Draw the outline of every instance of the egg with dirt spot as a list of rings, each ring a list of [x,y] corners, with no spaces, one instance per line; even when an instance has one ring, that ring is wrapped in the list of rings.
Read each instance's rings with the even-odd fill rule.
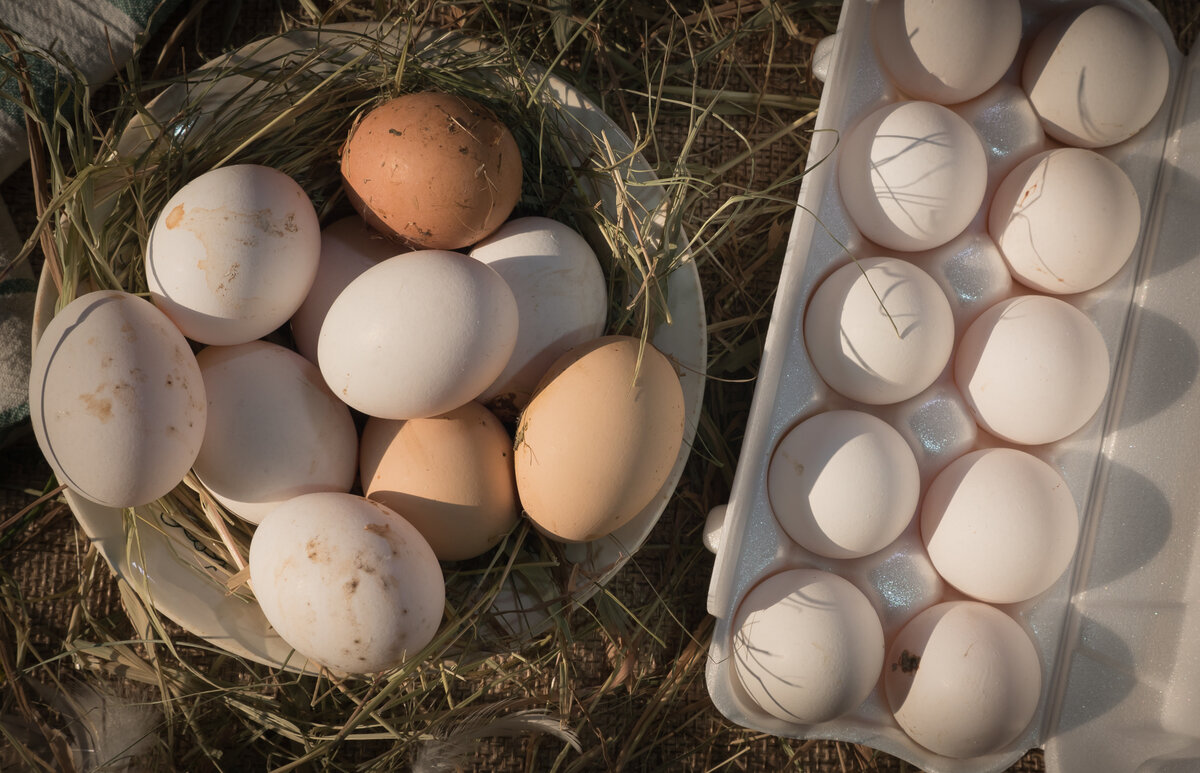
[[[401,96],[382,103],[363,116],[352,129],[341,155],[341,173],[348,198],[369,224],[411,248],[458,249],[479,241],[506,221],[521,196],[522,159],[513,135],[491,110],[473,100],[441,92],[419,92]]]
[[[164,206],[151,231],[146,248],[146,276],[152,300],[188,338],[205,344],[232,345],[258,339],[287,322],[304,300],[316,276],[321,245],[320,227],[314,208],[305,191],[288,174],[260,165],[242,164],[210,170],[183,186]]]
[[[441,622],[445,599],[444,577],[431,547],[409,522],[382,504],[351,494],[323,492],[298,496],[270,511],[256,530],[251,543],[249,563],[251,585],[265,617],[281,638],[299,653],[337,673],[374,673],[395,667],[422,650],[434,637]]]
[[[201,373],[187,341],[165,316],[144,299],[120,291],[99,291],[81,295],[62,309],[43,331],[32,358],[29,391],[30,416],[37,441],[58,480],[86,499],[112,507],[140,506],[163,496],[180,483],[197,456],[205,430],[207,406]]]

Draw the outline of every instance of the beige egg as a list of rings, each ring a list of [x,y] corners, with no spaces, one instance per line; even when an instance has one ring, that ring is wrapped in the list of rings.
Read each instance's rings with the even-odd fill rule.
[[[542,532],[566,542],[585,542],[605,536],[634,518],[662,488],[678,455],[684,432],[684,401],[679,379],[670,361],[650,345],[626,336],[608,336],[572,349],[555,362],[522,415],[516,437],[515,464],[518,492],[525,512]]]
[[[471,402],[444,415],[422,419],[404,420],[368,419],[360,445],[360,475],[366,496],[403,515],[425,537],[440,560],[461,560],[478,556],[496,545],[519,519],[513,472],[512,440],[498,419],[479,403]]]

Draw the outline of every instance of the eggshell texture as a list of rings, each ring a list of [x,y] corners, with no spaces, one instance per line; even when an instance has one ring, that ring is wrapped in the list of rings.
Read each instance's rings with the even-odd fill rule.
[[[404,516],[427,539],[439,559],[450,561],[476,557],[496,545],[518,520],[519,513],[514,482],[512,440],[497,418],[479,403],[471,402],[438,417],[401,421],[372,418],[365,424],[360,449],[360,476],[368,498],[380,502]]]
[[[815,369],[830,387],[848,397],[869,404],[890,404],[911,398],[930,386],[948,363],[954,342],[954,319],[950,304],[940,287],[929,275],[911,263],[893,258],[869,258],[846,264],[823,281],[812,295],[805,317],[804,339]]]
[[[978,424],[990,433],[1015,443],[1040,444],[1058,441],[1079,429],[1096,413],[1106,394],[1110,377],[1108,351],[1102,334],[1081,311],[1061,300],[1050,296],[1026,295],[1002,301],[984,312],[965,332],[959,344],[954,365],[955,380]]]
[[[884,656],[884,640],[881,622],[867,598],[850,582],[834,574],[808,569],[793,569],[770,576],[751,589],[738,608],[733,627],[733,669],[741,686],[755,703],[771,715],[788,722],[810,724],[832,720],[855,709],[869,696],[878,679]]]
[[[516,433],[515,464],[518,493],[525,511],[540,531],[565,542],[585,542],[605,536],[635,517],[663,487],[680,451],[684,428],[684,401],[679,379],[669,360],[651,345],[626,336],[608,336],[575,348],[556,361],[523,414]]]
[[[1065,14],[1050,23],[1034,39],[1022,67],[1022,83],[1048,134],[1064,144],[1087,148],[1107,146],[1129,138],[1146,126],[1162,106],[1168,89],[1169,61],[1163,40],[1143,18],[1113,5],[1099,4]]]
[[[425,418],[445,413],[476,398],[502,372],[517,340],[518,312],[515,297],[502,277],[488,266],[461,253],[438,250],[419,250],[386,259],[355,278],[330,306],[318,342],[319,367],[333,392],[352,407],[371,416],[394,419]]]
[[[884,247],[905,252],[932,249],[952,239],[964,230],[981,207],[987,183],[987,159],[978,136],[963,118],[944,107],[930,102],[909,101],[890,104],[872,112],[848,132],[837,151],[838,185],[847,213],[865,237]]]
[[[1031,288],[1052,294],[1071,294],[1093,289],[1116,275],[1129,259],[1139,235],[1141,216],[1138,195],[1131,181],[1119,166],[1094,151],[1076,148],[1063,148],[1040,153],[1018,165],[999,185],[989,211],[988,227],[1015,279]]]
[[[255,531],[250,547],[249,570],[254,593],[268,622],[284,640],[303,655],[338,673],[372,673],[394,667],[430,643],[440,624],[445,601],[444,575],[431,548],[411,524],[381,504],[351,494],[322,492],[297,496],[271,511]]]
[[[1041,671],[1038,655],[1030,638],[1017,622],[992,606],[971,600],[940,603],[919,614],[902,629],[889,649],[883,673],[886,696],[897,722],[913,740],[937,754],[958,758],[974,757],[998,751],[1016,739],[1031,721],[1040,697]]]
[[[519,311],[518,335],[514,351],[503,371],[479,398],[485,402],[499,399],[501,405],[524,408],[541,378],[557,358],[572,347],[597,338],[603,333],[607,308],[607,286],[597,258],[584,238],[568,226],[548,218],[526,217],[510,221],[473,248],[470,255],[490,266],[504,278],[516,297]]]
[[[348,492],[354,483],[357,464],[358,437],[349,409],[330,392],[316,366],[293,351],[262,340],[229,347],[207,347],[197,357],[204,381],[208,404],[208,420],[204,440],[194,464],[194,472],[217,499],[238,516],[258,524],[272,508],[295,496],[318,491]]]
[[[29,390],[30,414],[37,442],[59,481],[87,499],[113,508],[144,505],[166,494],[184,479],[200,448],[206,421],[205,391],[200,371],[187,341],[170,320],[148,302],[128,293],[100,290],[82,295],[63,308],[47,326],[32,357]]]
[[[521,154],[510,131],[489,109],[467,98],[436,92],[422,92],[399,96],[372,109],[353,128],[341,155],[341,170],[347,196],[369,224],[415,248],[455,249],[471,245],[495,230],[507,219],[520,197],[522,170]]]
[[[978,96],[999,81],[1014,60],[1020,43],[1022,22],[1019,0],[881,0],[876,7],[872,23],[875,45],[883,65],[903,91],[915,98],[946,104],[956,103]]]
[[[789,536],[804,548],[829,558],[854,558],[876,552],[895,540],[910,522],[916,510],[920,487],[918,466],[912,450],[896,430],[878,418],[861,412],[842,410],[819,413],[798,424],[783,436],[772,457],[768,470],[768,493],[773,513]]]
[[[321,233],[321,250],[316,276],[306,297],[291,319],[291,330],[297,351],[316,364],[320,330],[329,307],[345,287],[362,272],[381,261],[405,251],[394,243],[368,227],[360,217],[352,215],[330,224]]]
[[[932,481],[923,502],[920,521],[922,534],[929,556],[939,573],[959,590],[982,601],[997,604],[1017,603],[1029,599],[1048,589],[1066,569],[1074,553],[1078,532],[1078,513],[1070,491],[1061,476],[1045,462],[1020,450],[994,447],[970,453],[953,462]]]
[[[282,172],[263,166],[246,164],[219,168],[200,175],[175,193],[161,211],[151,231],[146,250],[146,273],[152,300],[191,339],[205,344],[232,345],[260,338],[288,321],[303,301],[315,278],[320,250],[320,228],[313,206],[301,186]]]

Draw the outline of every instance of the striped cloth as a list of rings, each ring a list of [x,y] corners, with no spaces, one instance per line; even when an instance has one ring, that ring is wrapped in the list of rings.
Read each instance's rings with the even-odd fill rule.
[[[66,60],[94,85],[105,82],[130,59],[141,36],[159,25],[181,0],[0,0],[0,24],[25,49],[48,52],[50,57],[30,56],[24,57],[34,84],[35,97],[45,115],[52,107],[57,72],[50,60]],[[0,281],[0,445],[28,418],[27,404],[31,325],[35,280],[26,264],[9,270]],[[8,176],[28,158],[24,118],[17,81],[0,75],[0,170],[0,181]],[[7,267],[19,250],[25,234],[17,234],[4,204],[0,199],[0,272]],[[12,54],[1,44],[4,55],[11,59]]]

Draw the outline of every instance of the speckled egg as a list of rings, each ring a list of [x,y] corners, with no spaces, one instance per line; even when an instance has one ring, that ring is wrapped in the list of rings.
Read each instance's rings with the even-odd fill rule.
[[[280,637],[306,657],[338,673],[373,673],[394,667],[424,648],[434,638],[441,621],[446,594],[442,571],[430,546],[409,522],[380,503],[345,493],[312,493],[293,498],[270,512],[254,533],[249,554],[250,584],[265,616]]]
[[[288,175],[263,165],[243,164],[215,169],[198,176],[175,193],[162,209],[150,233],[146,249],[146,277],[153,302],[191,339],[205,344],[232,345],[260,338],[288,321],[306,297],[316,274],[320,250],[320,226],[313,206],[304,190]]]
[[[522,174],[521,154],[510,131],[491,110],[468,98],[437,92],[417,92],[386,101],[363,116],[353,128],[341,154],[341,171],[347,196],[368,223],[414,248],[456,249],[473,244],[499,227],[509,216],[520,197]]]
[[[29,392],[30,415],[38,444],[59,481],[87,499],[113,508],[143,505],[165,495],[184,478],[198,453],[205,430],[207,411],[204,386],[198,365],[186,340],[170,320],[144,299],[119,291],[97,291],[77,297],[57,314],[43,332],[32,359]]]

